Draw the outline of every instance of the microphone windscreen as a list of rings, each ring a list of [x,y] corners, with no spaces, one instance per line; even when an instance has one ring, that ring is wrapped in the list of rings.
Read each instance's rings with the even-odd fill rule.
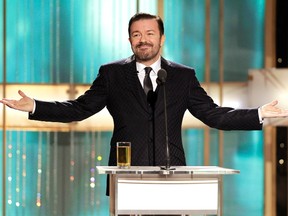
[[[165,83],[166,82],[167,74],[166,70],[164,69],[160,69],[158,72],[158,79],[161,83]]]

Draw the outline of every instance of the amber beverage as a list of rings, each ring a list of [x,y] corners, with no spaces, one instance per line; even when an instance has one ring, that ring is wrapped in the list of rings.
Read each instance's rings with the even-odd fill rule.
[[[118,168],[130,168],[131,164],[131,143],[129,142],[117,142],[117,164]]]

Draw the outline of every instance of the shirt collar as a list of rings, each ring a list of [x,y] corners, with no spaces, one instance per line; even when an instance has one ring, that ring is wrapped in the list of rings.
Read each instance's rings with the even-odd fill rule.
[[[149,66],[154,70],[152,71],[154,74],[158,74],[157,73],[161,68],[161,55],[156,62],[155,62],[151,65]],[[148,66],[145,66],[144,64],[137,62],[136,63],[136,68],[139,73],[140,73],[145,70],[143,69]]]

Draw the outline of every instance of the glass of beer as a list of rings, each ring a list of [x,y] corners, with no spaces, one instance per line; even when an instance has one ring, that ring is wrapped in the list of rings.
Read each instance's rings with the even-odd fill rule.
[[[117,142],[117,164],[118,168],[130,168],[131,164],[131,142]]]

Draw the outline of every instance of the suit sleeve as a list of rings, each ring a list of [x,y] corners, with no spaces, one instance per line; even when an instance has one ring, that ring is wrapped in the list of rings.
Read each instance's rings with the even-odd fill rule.
[[[36,120],[56,122],[64,122],[64,123],[76,121],[80,121],[87,118],[100,111],[106,106],[108,87],[108,83],[106,75],[103,71],[101,66],[97,77],[94,81],[89,90],[88,89],[85,93],[74,100],[69,100],[61,102],[57,101],[46,101],[36,100],[36,108],[33,114],[29,114],[28,118],[32,120]]]
[[[213,100],[200,85],[200,84],[195,75],[195,72],[189,84],[188,109],[192,115],[193,115],[207,125],[213,128],[216,128],[222,130],[262,130],[262,123],[260,123],[257,108],[251,109],[237,109],[230,107],[222,107],[215,104]]]

